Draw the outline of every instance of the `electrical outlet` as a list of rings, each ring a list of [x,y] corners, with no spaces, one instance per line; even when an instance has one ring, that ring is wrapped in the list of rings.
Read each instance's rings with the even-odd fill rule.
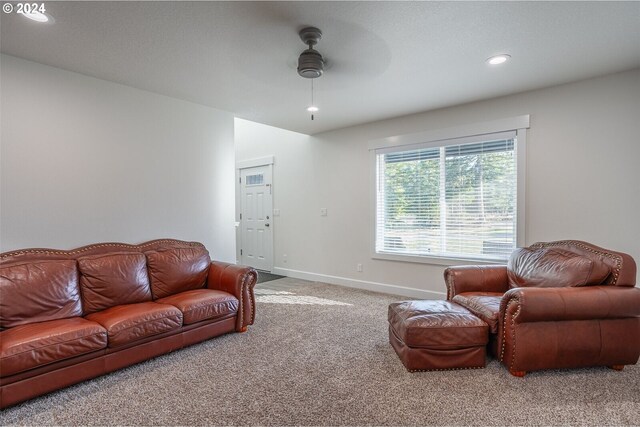
[[[357,272],[363,272],[363,265],[360,263],[358,263],[357,266]]]
[[[321,208],[320,211],[320,215],[323,216],[327,216],[327,208]]]
[[[283,257],[283,264],[286,264],[287,262],[287,254],[283,254],[282,259]]]

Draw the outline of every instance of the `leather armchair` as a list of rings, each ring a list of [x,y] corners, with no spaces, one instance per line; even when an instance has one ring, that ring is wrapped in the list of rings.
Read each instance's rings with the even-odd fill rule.
[[[529,371],[548,369],[594,366],[607,366],[620,371],[624,365],[635,364],[640,356],[640,289],[635,288],[636,264],[629,255],[607,250],[581,241],[560,241],[535,244],[527,248],[517,250],[511,257],[508,265],[470,266],[449,267],[444,274],[447,287],[447,299],[462,305],[489,324],[491,332],[489,350],[497,358],[516,376],[523,376]]]

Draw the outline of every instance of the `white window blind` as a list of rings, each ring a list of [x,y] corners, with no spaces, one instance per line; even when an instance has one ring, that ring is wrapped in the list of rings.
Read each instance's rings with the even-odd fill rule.
[[[436,147],[433,143],[399,148],[387,148],[376,151],[376,252],[387,254],[504,261],[516,247],[517,209],[516,132],[502,133],[449,140]]]

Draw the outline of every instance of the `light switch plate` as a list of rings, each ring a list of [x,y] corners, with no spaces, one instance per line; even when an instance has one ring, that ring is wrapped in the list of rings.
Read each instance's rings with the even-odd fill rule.
[[[280,209],[273,209],[273,215],[274,217],[279,216],[280,216]]]
[[[321,208],[320,211],[320,215],[323,216],[327,216],[327,208]]]

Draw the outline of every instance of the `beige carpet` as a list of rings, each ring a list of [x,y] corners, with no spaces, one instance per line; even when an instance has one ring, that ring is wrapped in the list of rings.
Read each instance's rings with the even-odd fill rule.
[[[388,304],[400,297],[289,279],[282,279],[258,285],[257,322],[246,334],[231,334],[68,388],[0,412],[0,425],[18,424],[39,425],[239,425],[640,425],[640,366],[627,367],[621,372],[600,368],[538,372],[521,379],[511,377],[502,366],[493,360],[482,370],[407,373],[387,342],[386,308]]]

